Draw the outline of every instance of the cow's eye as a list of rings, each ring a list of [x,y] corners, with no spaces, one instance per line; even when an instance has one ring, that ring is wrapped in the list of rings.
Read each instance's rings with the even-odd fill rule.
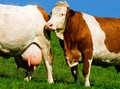
[[[61,13],[60,16],[64,16],[64,13]]]

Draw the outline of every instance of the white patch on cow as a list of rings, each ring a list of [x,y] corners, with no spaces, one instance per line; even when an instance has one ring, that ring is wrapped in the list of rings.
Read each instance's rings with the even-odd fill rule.
[[[100,54],[102,50],[103,51],[106,51],[107,50],[104,44],[105,36],[105,34],[102,30],[99,24],[94,17],[95,16],[93,16],[83,13],[83,17],[87,24],[91,33],[93,44],[94,53],[96,54]]]
[[[76,70],[74,70],[73,73],[76,74]]]
[[[91,58],[89,61],[88,59],[89,65],[88,74],[86,75],[85,80],[85,85],[86,87],[90,87],[90,80],[89,82],[90,71],[92,60]]]
[[[102,30],[99,24],[96,20],[95,17],[87,14],[83,13],[83,17],[87,24],[91,33],[93,44],[93,50],[94,48],[93,54],[93,58],[98,60],[100,62],[105,62],[111,64],[120,64],[120,61],[118,61],[120,58],[120,53],[117,54],[109,52],[110,51],[106,48],[105,43],[106,42],[104,42],[106,38],[105,34]]]
[[[69,67],[73,67],[79,64],[78,62],[75,62],[71,64],[68,60],[67,64],[68,62]]]
[[[70,64],[70,60],[68,56],[66,57],[67,61],[69,67],[73,67],[79,64],[79,62],[83,61],[82,60],[82,56],[80,52],[79,53],[80,57],[79,57],[78,61],[74,62],[74,58],[73,60],[72,58],[73,62],[71,63]]]

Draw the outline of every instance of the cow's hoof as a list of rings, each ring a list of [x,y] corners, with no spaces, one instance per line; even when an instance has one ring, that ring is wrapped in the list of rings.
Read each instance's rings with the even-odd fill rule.
[[[49,84],[53,84],[55,82],[52,80],[48,80],[48,81]]]
[[[90,84],[85,84],[85,87],[90,87]]]
[[[26,78],[25,76],[24,81],[27,81],[28,83],[29,80],[27,76]]]
[[[31,77],[25,77],[24,80],[26,81],[30,81],[31,79]]]

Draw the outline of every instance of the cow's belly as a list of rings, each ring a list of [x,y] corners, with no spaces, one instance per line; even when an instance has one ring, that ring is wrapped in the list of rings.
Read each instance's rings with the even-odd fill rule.
[[[112,65],[120,65],[120,53],[118,54],[107,52],[102,52],[98,54],[95,54],[93,57],[93,63],[92,61],[93,65],[96,65],[106,67]]]
[[[0,52],[3,53],[12,55],[16,55],[21,54],[24,49],[25,51],[25,49],[28,45],[29,43],[30,45],[30,42],[22,43],[24,44],[14,43],[15,41],[13,43],[13,41],[9,43],[1,43],[0,46]]]
[[[5,29],[2,29],[2,30],[0,28],[0,33],[1,31],[0,36],[0,51],[4,53],[11,54],[15,54],[13,55],[19,54],[30,44],[35,37],[35,34],[31,32],[33,31],[31,29],[27,31],[24,31],[27,29],[22,30],[24,29],[14,30],[12,28],[11,32],[6,32],[6,33],[2,31],[3,30]]]

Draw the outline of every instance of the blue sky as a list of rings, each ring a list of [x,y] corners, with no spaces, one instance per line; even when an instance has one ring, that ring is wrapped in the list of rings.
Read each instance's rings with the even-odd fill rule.
[[[71,9],[78,11],[84,12],[92,15],[104,17],[120,17],[120,0],[66,0],[67,1],[70,6]],[[0,0],[0,3],[4,4],[19,5],[23,6],[29,4],[34,4],[42,6],[49,14],[50,12],[54,6],[59,0]],[[65,1],[65,0],[61,0],[61,1]]]

